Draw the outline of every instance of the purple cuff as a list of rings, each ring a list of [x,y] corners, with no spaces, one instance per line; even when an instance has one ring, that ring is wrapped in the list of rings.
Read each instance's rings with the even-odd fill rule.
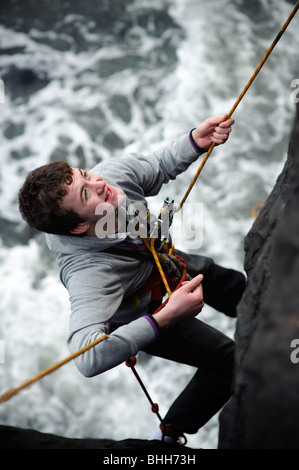
[[[194,129],[196,128],[192,129],[189,134],[189,140],[192,146],[196,153],[200,154],[204,153],[204,150],[199,147],[195,142],[192,136],[192,134],[193,130],[196,130]]]
[[[158,324],[154,318],[151,316],[147,315],[143,317],[151,324],[151,325],[157,338],[158,338],[160,329]]]

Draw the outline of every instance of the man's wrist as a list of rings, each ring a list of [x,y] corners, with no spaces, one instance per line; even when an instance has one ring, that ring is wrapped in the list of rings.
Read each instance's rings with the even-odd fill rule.
[[[176,322],[175,315],[173,308],[169,305],[169,301],[164,307],[155,314],[154,315],[155,319],[159,326],[160,330],[162,330],[166,329],[174,323]]]
[[[167,317],[163,311],[163,308],[162,310],[155,314],[155,319],[158,325],[159,325],[159,329],[160,331],[165,329],[169,327],[169,321]]]
[[[192,134],[193,132],[196,128],[194,128],[190,131],[189,136],[189,140],[192,146],[196,153],[201,154],[205,152],[207,150],[200,148],[202,147],[198,146],[194,139]]]
[[[155,333],[156,337],[158,337],[161,329],[159,324],[153,316],[148,314],[143,317],[151,324],[151,325]]]

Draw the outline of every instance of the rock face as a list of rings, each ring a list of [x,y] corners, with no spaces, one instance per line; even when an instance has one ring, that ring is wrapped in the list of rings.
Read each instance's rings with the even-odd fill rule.
[[[219,449],[299,449],[299,284],[299,105],[297,105],[297,115],[289,149],[288,158],[283,171],[266,203],[245,240],[245,269],[248,275],[248,287],[239,308],[236,332],[236,371],[234,389],[234,397],[221,413],[220,426]]]

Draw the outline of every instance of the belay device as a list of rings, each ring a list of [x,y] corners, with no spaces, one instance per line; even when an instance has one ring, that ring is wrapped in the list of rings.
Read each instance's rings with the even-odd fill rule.
[[[170,249],[172,244],[170,232],[170,228],[172,224],[174,215],[174,200],[170,201],[168,197],[164,201],[164,203],[159,215],[156,225],[155,230],[155,248],[157,252],[161,252],[167,244]]]

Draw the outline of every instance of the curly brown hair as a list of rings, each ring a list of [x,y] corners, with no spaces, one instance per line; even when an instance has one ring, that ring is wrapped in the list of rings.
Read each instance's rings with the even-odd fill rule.
[[[61,235],[70,235],[70,231],[76,228],[78,224],[84,222],[75,211],[63,209],[59,203],[67,193],[67,185],[71,184],[73,180],[73,170],[66,162],[60,161],[55,161],[42,166],[30,172],[20,190],[18,195],[19,209],[24,220],[32,227],[43,232]]]

